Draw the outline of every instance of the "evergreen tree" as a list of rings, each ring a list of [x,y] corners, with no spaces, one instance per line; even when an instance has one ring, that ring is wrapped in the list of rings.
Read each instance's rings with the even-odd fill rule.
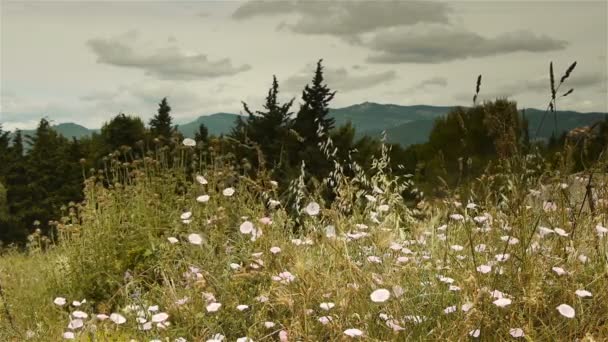
[[[134,147],[138,141],[144,140],[145,136],[145,128],[144,124],[140,118],[126,115],[122,113],[120,113],[109,122],[103,125],[101,131],[101,135],[105,144],[112,150],[116,150],[121,146],[125,146]]]
[[[208,130],[206,126],[202,123],[199,126],[198,130],[195,134],[195,141],[200,142],[207,143],[209,137],[208,136]]]
[[[329,102],[335,97],[336,91],[332,92],[324,82],[323,73],[322,59],[318,61],[314,76],[312,80],[312,85],[306,85],[302,95],[303,104],[301,104],[300,109],[295,120],[295,129],[301,137],[305,139],[306,144],[311,145],[317,145],[320,139],[317,132],[320,125],[322,133],[326,133],[334,128],[335,120],[329,116]]]
[[[166,96],[159,104],[158,112],[149,122],[150,126],[150,130],[154,139],[160,136],[164,137],[166,139],[170,138],[172,133],[172,118],[170,114],[171,108],[168,104]]]

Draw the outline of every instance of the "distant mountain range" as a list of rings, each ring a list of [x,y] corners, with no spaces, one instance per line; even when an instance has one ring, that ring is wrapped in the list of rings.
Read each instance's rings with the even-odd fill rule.
[[[338,109],[330,109],[330,115],[336,120],[336,126],[340,126],[349,122],[355,127],[358,137],[366,136],[380,137],[382,131],[386,131],[388,141],[406,146],[427,141],[435,119],[445,115],[454,107],[418,105],[412,106],[405,106],[367,102]],[[206,125],[210,134],[217,135],[229,133],[238,115],[229,113],[218,113],[202,116],[191,122],[179,125],[178,130],[187,137],[193,137],[201,123]],[[556,129],[558,134],[575,128],[589,125],[599,120],[603,120],[608,113],[582,113],[571,111],[556,111],[557,124]],[[53,126],[56,131],[69,138],[73,137],[80,138],[99,131],[99,129],[90,129],[74,123],[64,123]],[[535,139],[535,134],[545,112],[537,109],[526,109],[525,114],[528,119],[531,137]],[[537,138],[546,139],[554,132],[555,121],[553,114],[548,114]],[[34,130],[24,130],[23,134],[32,134]]]

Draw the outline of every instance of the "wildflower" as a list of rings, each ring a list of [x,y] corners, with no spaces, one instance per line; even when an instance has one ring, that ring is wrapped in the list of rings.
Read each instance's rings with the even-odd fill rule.
[[[237,310],[242,311],[246,310],[250,307],[248,305],[240,304],[242,305],[238,305],[237,308],[236,306]]]
[[[390,297],[390,293],[388,290],[384,289],[378,289],[374,291],[370,294],[370,296],[371,300],[376,303],[381,303],[387,301]]]
[[[387,212],[389,210],[389,206],[387,204],[383,204],[379,206],[378,207],[378,211],[383,212]]]
[[[562,275],[564,275],[568,273],[569,272],[566,272],[563,268],[559,267],[552,267],[552,270],[557,274],[561,276]]]
[[[277,254],[281,252],[281,248],[276,246],[274,246],[270,248],[270,252],[273,254]]]
[[[484,244],[479,244],[475,246],[474,249],[476,252],[481,253],[485,251],[487,246]]]
[[[207,305],[206,308],[207,312],[217,312],[223,304],[215,302]]]
[[[335,228],[333,225],[329,225],[325,227],[325,234],[327,238],[335,238],[336,236]]]
[[[382,263],[382,262],[381,258],[380,258],[376,256],[368,256],[367,258],[368,262],[375,263]]]
[[[464,248],[463,246],[459,245],[454,245],[450,246],[450,248],[451,249],[458,252],[458,251],[462,251]]]
[[[184,297],[184,298],[179,299],[174,303],[177,304],[179,306],[183,305],[189,302],[190,299],[188,297]]]
[[[263,217],[259,219],[259,222],[264,225],[268,225],[272,224],[272,222],[271,218],[267,217]]]
[[[267,296],[261,295],[257,297],[256,296],[256,300],[261,303],[268,302],[269,298]]]
[[[147,322],[143,323],[143,324],[140,329],[143,331],[148,331],[152,329],[152,322]]]
[[[209,201],[210,197],[209,195],[201,195],[196,198],[196,201],[200,203],[205,203]]]
[[[83,301],[76,301],[76,300],[72,302],[72,306],[77,307],[81,306],[82,304],[86,303],[86,299],[81,300]]]
[[[207,342],[222,342],[225,338],[225,336],[221,334],[214,334],[211,339],[207,340]]]
[[[466,208],[469,209],[476,209],[478,205],[472,202],[471,202],[467,204]]]
[[[120,325],[126,322],[126,318],[120,314],[116,313],[112,313],[109,318],[111,318],[109,319],[115,323],[115,324]]]
[[[512,302],[510,299],[506,298],[499,298],[493,302],[493,304],[499,307],[505,307],[511,304]]]
[[[557,210],[557,206],[554,202],[550,201],[545,201],[543,204],[543,210],[546,212],[550,212],[555,211]]]
[[[109,316],[105,314],[97,314],[96,317],[98,320],[103,321],[109,318]]]
[[[178,239],[174,237],[168,237],[167,240],[172,244],[174,244],[178,242]]]
[[[578,256],[578,260],[582,263],[586,263],[588,261],[588,257],[586,255],[582,254]]]
[[[396,285],[392,287],[393,293],[396,297],[400,297],[405,293],[403,288],[401,286],[397,285]]]
[[[546,236],[547,235],[555,233],[552,229],[546,227],[540,226],[539,227],[539,233],[541,238]]]
[[[464,216],[460,214],[452,214],[448,217],[451,217],[449,218],[455,221],[460,221],[464,220]]]
[[[524,337],[525,335],[523,329],[519,328],[511,328],[509,331],[509,333],[512,337],[517,338]]]
[[[480,329],[476,329],[474,330],[473,330],[469,332],[469,336],[470,336],[474,338],[478,338],[480,335]]]
[[[202,175],[197,175],[196,178],[197,182],[201,184],[201,185],[205,185],[209,183],[208,182]]]
[[[154,314],[151,319],[152,322],[155,323],[161,323],[165,321],[169,318],[169,315],[166,313],[162,312],[160,313]]]
[[[397,321],[393,319],[386,321],[386,325],[394,331],[401,331],[406,329],[396,323],[399,321]]]
[[[499,254],[495,255],[495,259],[500,262],[502,262],[506,261],[510,258],[510,254],[506,253],[504,254]]]
[[[196,146],[196,141],[193,139],[189,138],[185,138],[182,143],[183,143],[184,146],[192,147]]]
[[[188,211],[183,213],[180,216],[181,220],[187,220],[191,218],[192,216],[192,212]]]
[[[563,237],[567,237],[569,234],[564,230],[560,228],[556,228],[555,227],[554,232],[557,234]]]
[[[72,311],[72,316],[75,318],[85,319],[88,318],[88,314],[82,311],[74,311],[73,313]]]
[[[230,267],[233,270],[237,270],[241,268],[241,265],[236,263],[232,263],[231,262]]]
[[[445,314],[449,314],[455,312],[456,312],[457,308],[456,306],[451,306],[449,307],[448,307],[443,310]]]
[[[84,323],[82,319],[73,319],[72,321],[71,319],[68,325],[68,329],[73,330],[75,330],[83,327],[84,325]]]
[[[264,321],[264,326],[268,329],[270,329],[274,327],[275,325],[275,323],[274,322],[266,321],[265,323]]]
[[[231,197],[235,193],[235,189],[231,187],[227,187],[229,188],[225,188],[222,192],[223,195],[227,197]]]
[[[320,304],[320,308],[324,310],[328,311],[334,307],[335,307],[335,304],[330,302],[325,302]]]
[[[556,308],[562,316],[566,317],[567,318],[574,318],[575,316],[575,310],[569,305],[565,304],[561,304]]]
[[[361,330],[354,328],[349,328],[351,329],[346,329],[344,332],[344,334],[350,337],[359,337],[363,335],[363,333]]]
[[[254,228],[254,227],[251,221],[246,221],[241,224],[239,229],[242,234],[251,234]]]
[[[279,338],[280,342],[287,342],[288,340],[288,335],[287,331],[283,330],[282,329],[279,333]]]
[[[189,243],[196,245],[201,245],[202,243],[202,238],[199,234],[193,233],[188,236]]]
[[[294,281],[295,280],[295,276],[290,273],[291,272],[286,271],[279,273],[279,275],[278,276],[274,276],[271,278],[275,281],[278,281],[283,284],[286,284]]]
[[[492,269],[492,267],[488,265],[481,265],[477,267],[477,271],[483,274],[485,274],[489,273]]]
[[[58,297],[54,299],[53,303],[56,305],[60,306],[64,306],[67,302],[65,298],[61,297]]]
[[[369,195],[365,195],[365,197],[369,202],[373,203],[377,201],[377,199],[373,196]]]
[[[236,342],[253,342],[253,340],[251,338],[247,337],[239,337],[241,338],[237,338]]]
[[[592,293],[588,291],[583,289],[578,289],[580,290],[576,290],[575,293],[578,297],[583,298],[588,297],[592,297]]]
[[[64,339],[75,339],[75,334],[72,332],[67,331],[69,332],[64,332],[62,336],[63,336]]]
[[[600,238],[605,236],[608,235],[608,228],[602,226],[598,224],[595,228],[597,233],[598,237],[601,237]]]
[[[269,207],[272,209],[273,209],[280,205],[280,201],[275,200],[273,199],[269,199],[268,202]]]
[[[305,212],[310,216],[315,216],[319,214],[320,212],[320,205],[316,202],[310,202],[305,208]]]
[[[331,322],[332,320],[333,319],[329,316],[321,316],[323,317],[319,317],[318,320],[321,324],[325,325]]]
[[[461,307],[461,310],[464,312],[468,312],[474,305],[473,303],[467,302],[468,303],[464,303]]]

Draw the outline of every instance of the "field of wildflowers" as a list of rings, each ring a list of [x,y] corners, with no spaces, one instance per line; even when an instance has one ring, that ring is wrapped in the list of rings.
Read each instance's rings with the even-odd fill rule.
[[[71,204],[65,217],[57,223],[57,235],[53,240],[32,234],[27,254],[9,251],[0,258],[0,340],[5,341],[295,341],[458,341],[467,340],[602,341],[608,339],[608,186],[602,178],[594,176],[591,198],[580,194],[595,171],[574,176],[546,169],[540,157],[533,154],[502,161],[504,171],[479,178],[467,190],[455,191],[449,199],[425,199],[408,177],[394,176],[387,168],[387,153],[375,161],[372,174],[365,174],[355,165],[338,165],[323,184],[335,192],[335,200],[326,204],[319,193],[305,191],[303,177],[294,181],[286,198],[277,193],[276,182],[262,173],[254,182],[218,157],[204,164],[187,138],[171,163],[159,156],[120,162],[86,180],[86,202]],[[415,192],[418,201],[406,206],[402,193]]]

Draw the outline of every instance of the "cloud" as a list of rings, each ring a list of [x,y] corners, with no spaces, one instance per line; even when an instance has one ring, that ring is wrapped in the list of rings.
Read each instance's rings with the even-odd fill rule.
[[[377,85],[395,80],[397,76],[395,71],[389,71],[377,73],[360,74],[362,73],[353,74],[345,68],[329,68],[325,67],[323,70],[325,82],[330,88],[339,92],[346,92],[371,88]],[[297,74],[290,76],[282,85],[283,89],[293,92],[299,92],[303,90],[305,86],[311,82],[316,65],[309,65]]]
[[[89,40],[87,44],[96,55],[98,63],[106,64],[121,67],[144,70],[146,74],[165,80],[190,80],[205,79],[233,75],[250,69],[250,65],[234,66],[228,58],[213,61],[203,54],[191,54],[182,52],[174,46],[160,48],[148,53],[142,52],[144,48],[134,48],[137,44],[137,33],[132,31],[120,37],[106,39],[98,38]]]
[[[520,31],[504,33],[492,38],[484,37],[477,33],[442,25],[442,26],[433,25],[431,26],[419,26],[412,28],[400,28],[387,30],[377,33],[368,41],[363,44],[377,52],[368,57],[368,62],[393,64],[402,63],[439,63],[468,58],[492,56],[516,52],[544,52],[565,49],[567,42],[542,35],[538,35],[528,31]]]
[[[233,19],[242,20],[262,16],[272,16],[294,14],[298,15],[298,20],[292,24],[285,23],[279,27],[285,27],[296,33],[307,34],[322,34],[346,37],[373,31],[382,28],[405,25],[413,25],[419,23],[447,23],[450,10],[447,4],[433,1],[310,1],[298,0],[300,1],[250,1],[240,6],[233,14]]]
[[[443,77],[432,77],[434,78],[427,79],[420,82],[416,85],[415,84],[415,88],[424,88],[434,86],[442,87],[446,87],[448,82],[447,83],[447,78]]]

